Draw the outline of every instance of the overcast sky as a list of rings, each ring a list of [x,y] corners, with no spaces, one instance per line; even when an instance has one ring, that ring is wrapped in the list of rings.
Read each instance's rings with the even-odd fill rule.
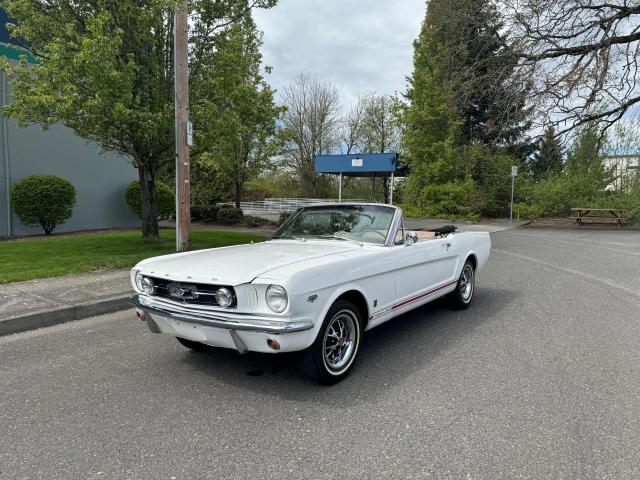
[[[273,67],[273,73],[267,76],[269,83],[279,91],[295,77],[297,73],[304,71],[333,84],[341,91],[344,104],[348,104],[363,92],[392,93],[404,91],[406,84],[405,77],[412,72],[412,42],[418,35],[426,7],[425,0],[279,0],[277,6],[270,10],[256,10],[255,17],[258,27],[264,32],[263,59],[265,64]]]

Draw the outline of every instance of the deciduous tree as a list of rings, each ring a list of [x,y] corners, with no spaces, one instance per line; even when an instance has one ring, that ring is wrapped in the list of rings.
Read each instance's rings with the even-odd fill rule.
[[[362,125],[362,135],[363,151],[367,153],[399,152],[400,132],[394,110],[394,100],[392,96],[388,95],[383,95],[371,94],[365,98],[365,104],[364,115]],[[390,182],[390,178],[384,177],[382,179],[383,190],[382,188],[385,203],[389,202]]]
[[[604,131],[640,102],[639,74],[640,22],[640,5],[637,1],[621,0],[594,1],[587,0],[495,0],[497,5],[505,14],[513,47],[521,59],[516,82],[535,80],[528,100],[538,109],[540,121],[547,122],[549,117],[557,125],[560,134],[584,125],[599,123]]]
[[[282,118],[283,127],[282,132],[285,143],[283,155],[285,160],[296,172],[300,180],[302,188],[308,195],[319,195],[323,194],[318,177],[315,172],[315,155],[332,153],[338,150],[340,139],[339,133],[341,108],[338,91],[334,86],[320,82],[307,74],[300,73],[294,81],[283,89],[282,100],[287,109]]]
[[[18,22],[12,29],[13,35],[27,42],[32,54],[39,61],[35,65],[22,61],[16,65],[3,64],[12,78],[14,101],[7,109],[7,113],[24,124],[37,123],[46,126],[60,122],[74,130],[80,137],[98,142],[104,149],[129,156],[139,172],[143,215],[142,232],[144,238],[158,238],[157,212],[154,184],[160,166],[173,158],[174,107],[173,102],[173,15],[176,4],[175,0],[159,0],[133,3],[127,0],[42,2],[26,0],[3,0],[2,5]],[[209,49],[217,35],[243,16],[252,7],[272,7],[276,0],[194,0],[189,2],[191,11],[190,32],[190,69],[195,73],[206,66],[210,56],[201,54]],[[192,86],[202,79],[204,75],[194,75]]]
[[[194,156],[201,169],[225,172],[233,181],[235,203],[239,208],[244,184],[253,175],[261,171],[275,151],[276,119],[283,109],[275,106],[272,90],[261,74],[262,56],[260,52],[261,38],[249,11],[242,18],[229,27],[224,34],[217,37],[211,50],[201,53],[208,58],[198,70],[195,85],[192,89],[192,114],[198,134]]]

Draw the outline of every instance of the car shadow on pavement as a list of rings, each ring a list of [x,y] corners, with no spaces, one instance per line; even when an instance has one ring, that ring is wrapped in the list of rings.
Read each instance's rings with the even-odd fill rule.
[[[205,352],[185,352],[184,361],[198,372],[235,387],[300,402],[310,401],[345,407],[367,401],[387,391],[423,369],[433,360],[449,349],[460,345],[462,339],[473,334],[486,322],[490,322],[496,313],[515,301],[519,295],[517,291],[485,287],[477,292],[474,302],[467,310],[457,311],[448,308],[439,300],[404,314],[365,333],[361,352],[353,371],[345,380],[331,387],[317,385],[304,377],[297,369],[297,354],[285,354],[275,355],[252,353],[241,355],[232,350],[216,349]]]

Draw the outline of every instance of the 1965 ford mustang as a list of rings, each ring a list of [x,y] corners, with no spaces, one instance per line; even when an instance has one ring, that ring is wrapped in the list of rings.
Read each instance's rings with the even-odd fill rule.
[[[458,232],[452,225],[430,231],[404,231],[401,209],[390,205],[341,203],[306,207],[297,211],[277,230],[272,239],[266,242],[168,255],[144,260],[131,269],[131,281],[137,293],[132,299],[138,318],[145,321],[152,332],[173,335],[185,346],[197,350],[210,346],[236,349],[240,354],[249,351],[272,353],[302,351],[301,364],[309,376],[324,384],[335,383],[348,374],[356,359],[365,331],[443,295],[453,308],[467,308],[473,299],[476,272],[488,259],[491,247],[489,234],[484,232]]]

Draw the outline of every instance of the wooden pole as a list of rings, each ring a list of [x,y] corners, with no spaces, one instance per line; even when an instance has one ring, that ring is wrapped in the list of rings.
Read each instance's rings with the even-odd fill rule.
[[[377,173],[373,172],[372,181],[372,203],[375,203],[376,201],[376,184],[375,182],[376,178],[376,174]]]
[[[189,112],[188,71],[188,7],[187,0],[183,0],[178,6],[175,14],[174,29],[174,61],[175,83],[175,129],[176,163],[176,250],[180,252],[189,250],[191,245],[190,232],[191,228],[190,221],[190,180],[189,147],[187,137]]]
[[[513,204],[514,200],[515,180],[515,175],[512,174],[511,196],[509,223],[511,223],[513,219]]]

